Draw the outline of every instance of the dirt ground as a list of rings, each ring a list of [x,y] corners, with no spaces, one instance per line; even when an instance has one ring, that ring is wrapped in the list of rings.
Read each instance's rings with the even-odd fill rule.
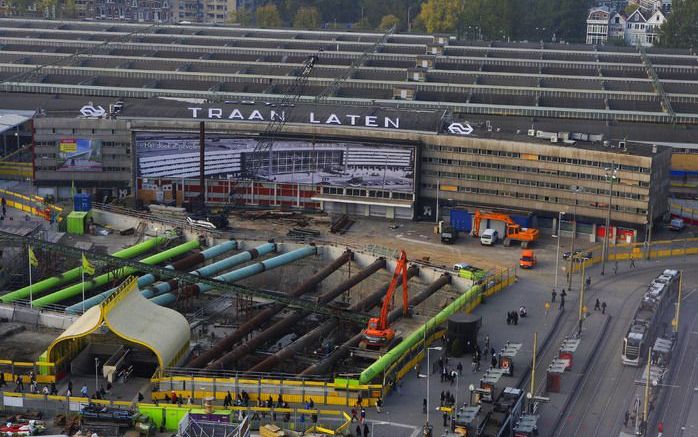
[[[2,359],[31,362],[37,360],[40,354],[46,350],[53,340],[63,331],[44,328],[38,328],[27,326],[25,330],[0,338],[0,349],[2,352]]]

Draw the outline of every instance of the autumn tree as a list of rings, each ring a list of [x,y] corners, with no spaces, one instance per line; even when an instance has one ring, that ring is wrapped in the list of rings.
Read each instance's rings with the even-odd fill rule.
[[[400,20],[394,15],[390,14],[382,17],[381,21],[378,27],[378,30],[382,31],[386,31],[395,26],[396,29],[400,22]]]
[[[667,20],[662,26],[658,45],[662,47],[679,48],[698,48],[698,1],[692,0],[674,0],[672,7],[672,13],[668,16]]]
[[[427,32],[432,33],[453,33],[458,29],[459,22],[462,18],[463,8],[463,3],[459,0],[428,0],[422,4],[419,16],[423,23]]]
[[[309,29],[318,28],[320,25],[320,15],[318,9],[314,7],[304,7],[299,8],[294,17],[293,22],[293,27],[303,29]]]
[[[262,27],[268,28],[281,27],[282,25],[282,20],[278,10],[277,6],[271,3],[265,5],[257,8],[256,13],[256,25]]]

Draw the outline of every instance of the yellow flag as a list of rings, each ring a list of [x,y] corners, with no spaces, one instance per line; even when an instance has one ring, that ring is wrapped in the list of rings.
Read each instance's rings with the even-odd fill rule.
[[[38,261],[31,247],[28,247],[28,250],[29,262],[32,267],[38,267]]]
[[[84,272],[85,273],[89,275],[93,275],[95,271],[94,267],[88,260],[85,256],[86,255],[82,254],[82,268]]]

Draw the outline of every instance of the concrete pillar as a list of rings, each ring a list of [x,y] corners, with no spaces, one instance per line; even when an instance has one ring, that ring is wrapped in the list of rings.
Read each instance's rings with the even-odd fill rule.
[[[592,227],[592,232],[590,237],[590,241],[591,243],[595,243],[596,242],[597,228],[597,224],[594,223]],[[576,232],[576,227],[575,230]]]

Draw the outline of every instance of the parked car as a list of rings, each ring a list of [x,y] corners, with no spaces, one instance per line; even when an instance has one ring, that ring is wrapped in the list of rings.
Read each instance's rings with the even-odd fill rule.
[[[499,236],[497,230],[493,229],[485,229],[480,238],[481,245],[488,245],[490,246],[496,244],[497,241]]]
[[[685,223],[683,219],[679,218],[675,218],[670,221],[668,228],[670,230],[678,232],[682,231],[685,227]]]

